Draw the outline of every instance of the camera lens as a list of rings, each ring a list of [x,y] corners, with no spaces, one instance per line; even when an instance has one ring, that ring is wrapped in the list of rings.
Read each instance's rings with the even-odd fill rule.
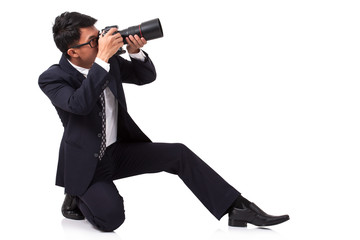
[[[130,27],[126,29],[119,31],[122,36],[124,40],[124,44],[127,44],[126,39],[129,35],[138,35],[139,37],[143,37],[147,40],[150,40],[158,38],[163,37],[163,33],[161,25],[159,18],[144,22],[139,25]]]

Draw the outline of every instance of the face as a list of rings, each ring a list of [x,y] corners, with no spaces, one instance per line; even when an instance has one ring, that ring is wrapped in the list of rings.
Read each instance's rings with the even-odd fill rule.
[[[67,51],[70,57],[70,61],[76,65],[82,67],[90,69],[93,64],[97,55],[98,50],[97,46],[93,48],[88,44],[77,48],[71,48]],[[92,27],[80,28],[80,38],[77,44],[76,45],[82,44],[88,42],[92,39],[97,38],[98,36],[99,31],[98,30],[95,26],[90,26]]]

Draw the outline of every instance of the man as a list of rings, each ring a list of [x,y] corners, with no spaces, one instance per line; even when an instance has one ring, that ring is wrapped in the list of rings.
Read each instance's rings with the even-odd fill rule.
[[[114,184],[114,180],[145,173],[154,173],[164,171],[178,175],[205,206],[217,219],[221,219],[225,214],[229,213],[229,225],[243,227],[249,223],[259,226],[267,226],[281,223],[289,219],[289,215],[273,216],[267,214],[245,198],[183,144],[153,143],[140,129],[128,114],[122,84],[129,83],[140,85],[147,84],[155,80],[156,76],[155,68],[148,55],[140,49],[148,42],[136,35],[127,37],[127,50],[130,55],[131,62],[115,54],[124,44],[122,36],[113,28],[105,34],[99,32],[94,25],[97,20],[89,16],[75,12],[65,12],[56,18],[53,28],[54,41],[63,54],[59,63],[52,66],[39,77],[39,86],[49,98],[56,109],[64,127],[64,133],[61,141],[56,181],[56,185],[64,187],[66,195],[62,208],[63,216],[72,219],[86,219],[101,231],[112,231],[119,227],[125,219],[123,201]]]

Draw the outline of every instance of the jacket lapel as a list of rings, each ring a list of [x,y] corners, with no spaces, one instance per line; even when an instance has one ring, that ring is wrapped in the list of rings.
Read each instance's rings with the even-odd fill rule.
[[[80,85],[76,85],[79,87],[82,84],[80,83],[86,78],[70,64],[68,60],[65,56],[64,53],[61,58],[59,63],[62,69],[66,72],[70,74],[70,75],[75,77],[76,81],[78,81],[77,84],[80,84]]]
[[[116,99],[117,99],[119,103],[125,110],[127,109],[126,104],[125,97],[124,93],[122,89],[122,84],[117,82],[115,78],[111,77],[111,81],[110,79],[108,86],[111,91],[114,95]]]
[[[112,76],[111,79],[109,82],[108,86],[111,91],[114,95],[117,100],[118,98],[118,96],[116,82],[114,81],[116,81]]]

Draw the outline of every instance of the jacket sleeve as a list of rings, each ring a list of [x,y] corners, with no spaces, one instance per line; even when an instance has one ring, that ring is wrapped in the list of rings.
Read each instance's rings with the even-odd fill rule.
[[[101,93],[108,83],[108,75],[107,71],[97,64],[95,62],[90,70],[88,76],[81,82],[62,70],[58,64],[51,67],[46,71],[40,75],[38,83],[43,92],[49,97],[53,105],[60,108],[65,111],[79,115],[88,115],[94,107]],[[79,86],[74,86],[74,82],[79,81]]]
[[[113,57],[112,62],[111,60],[110,64],[118,64],[120,67],[121,81],[124,83],[129,83],[138,85],[142,85],[147,84],[153,82],[156,78],[156,72],[155,67],[150,58],[149,58],[147,53],[143,51],[146,56],[145,60],[144,62],[136,59],[131,58],[131,61],[126,60],[121,57],[117,56]],[[111,65],[110,67],[110,73],[111,71]]]

